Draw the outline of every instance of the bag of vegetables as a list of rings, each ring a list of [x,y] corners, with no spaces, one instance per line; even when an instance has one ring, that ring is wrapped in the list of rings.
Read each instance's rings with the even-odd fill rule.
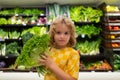
[[[18,56],[16,60],[15,65],[17,65],[17,67],[21,66],[22,64],[25,68],[26,69],[30,69],[34,67],[36,67],[36,69],[39,75],[42,74],[43,74],[48,71],[46,69],[42,64],[41,66],[38,62],[38,58],[39,59],[42,57],[40,56],[46,53],[49,53],[49,44],[50,38],[48,34],[44,34],[40,36],[39,35],[35,35],[27,41],[24,45],[20,55]]]

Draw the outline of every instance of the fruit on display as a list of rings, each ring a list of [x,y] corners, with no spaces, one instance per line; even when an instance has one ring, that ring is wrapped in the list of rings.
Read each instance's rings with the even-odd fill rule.
[[[112,68],[109,63],[105,60],[103,61],[99,61],[89,62],[81,61],[80,66],[80,70],[112,70]]]
[[[120,39],[120,34],[108,34],[103,36],[105,37],[103,38],[108,39]]]
[[[113,29],[115,30],[119,30],[119,27],[118,26],[114,26]]]
[[[109,12],[118,12],[119,10],[120,9],[116,6],[107,5],[106,7],[106,11]]]
[[[112,47],[119,47],[120,46],[119,43],[112,43]]]
[[[115,39],[115,36],[113,35],[110,36],[111,39]]]
[[[112,30],[116,31],[120,29],[119,26],[108,26],[108,30]]]
[[[119,48],[120,46],[120,42],[104,42],[104,44],[103,45],[108,48]]]

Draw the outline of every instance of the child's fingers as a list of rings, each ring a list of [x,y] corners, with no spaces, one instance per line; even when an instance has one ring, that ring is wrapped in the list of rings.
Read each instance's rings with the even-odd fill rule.
[[[46,54],[44,54],[42,55],[41,56],[42,59],[47,59],[48,57],[48,55]]]
[[[45,65],[45,60],[41,59],[39,61],[40,65]]]
[[[41,56],[42,59],[46,59],[46,56],[44,55]]]
[[[47,53],[43,54],[47,57],[48,57],[48,54]]]

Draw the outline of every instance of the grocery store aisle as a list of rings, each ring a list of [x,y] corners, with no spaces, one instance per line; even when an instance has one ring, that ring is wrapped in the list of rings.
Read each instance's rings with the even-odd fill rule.
[[[80,72],[79,75],[79,80],[120,80],[120,72]],[[43,80],[43,76],[39,77],[37,73],[33,72],[0,72],[0,80]]]

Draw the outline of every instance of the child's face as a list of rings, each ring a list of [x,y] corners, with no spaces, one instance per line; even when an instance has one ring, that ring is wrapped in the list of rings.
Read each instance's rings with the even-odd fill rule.
[[[70,32],[68,27],[64,24],[60,24],[56,26],[55,31],[54,39],[56,44],[57,44],[56,47],[61,48],[66,47],[67,43],[69,42],[70,36]]]

